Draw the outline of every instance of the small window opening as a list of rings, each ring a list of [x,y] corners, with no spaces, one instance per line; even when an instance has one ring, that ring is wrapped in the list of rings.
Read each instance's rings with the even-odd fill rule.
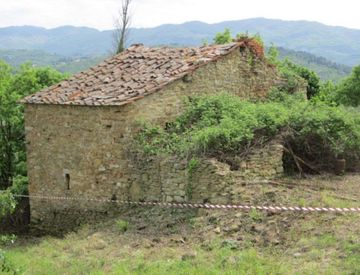
[[[65,182],[67,190],[70,190],[70,174],[69,173],[65,173]]]
[[[115,194],[113,194],[111,198],[112,203],[113,202],[116,202],[117,200],[117,198]]]

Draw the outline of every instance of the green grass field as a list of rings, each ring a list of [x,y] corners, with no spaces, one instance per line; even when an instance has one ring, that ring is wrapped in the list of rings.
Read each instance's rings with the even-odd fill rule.
[[[280,213],[224,211],[194,210],[174,210],[154,208],[133,208],[126,211],[118,218],[91,225],[85,225],[76,232],[70,232],[61,238],[48,236],[21,236],[10,246],[5,247],[7,260],[17,269],[18,274],[360,274],[360,213],[351,214],[317,213],[306,214],[285,212]],[[360,192],[358,174],[344,177],[318,178],[303,180],[293,180],[283,184],[273,185],[249,186],[249,190],[256,190],[265,197],[271,192],[276,192],[275,200],[284,205],[316,205],[340,207],[359,206]]]

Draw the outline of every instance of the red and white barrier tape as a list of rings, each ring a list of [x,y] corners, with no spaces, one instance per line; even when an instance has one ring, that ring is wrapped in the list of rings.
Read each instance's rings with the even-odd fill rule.
[[[15,197],[19,197],[35,199],[56,200],[84,201],[108,203],[113,203],[127,205],[150,206],[154,206],[176,208],[209,209],[215,210],[220,209],[252,210],[275,211],[282,211],[305,212],[340,212],[344,213],[355,212],[360,212],[360,207],[343,208],[327,207],[311,207],[289,206],[255,206],[251,205],[219,204],[197,203],[181,203],[159,202],[142,202],[128,201],[105,199],[87,198],[65,197],[50,196],[28,195],[14,195]]]

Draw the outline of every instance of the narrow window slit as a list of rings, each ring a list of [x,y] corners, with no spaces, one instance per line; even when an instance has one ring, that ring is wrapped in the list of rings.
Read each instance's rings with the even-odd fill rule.
[[[67,190],[70,190],[70,174],[69,173],[65,173],[65,182]]]

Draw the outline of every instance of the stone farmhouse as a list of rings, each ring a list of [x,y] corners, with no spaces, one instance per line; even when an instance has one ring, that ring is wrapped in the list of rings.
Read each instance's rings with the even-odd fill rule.
[[[154,162],[142,167],[138,167],[132,163],[128,155],[127,147],[137,129],[139,120],[157,123],[165,123],[181,113],[185,96],[212,94],[225,91],[235,94],[243,98],[260,98],[265,96],[271,87],[281,82],[273,66],[269,65],[249,41],[237,41],[226,45],[213,45],[196,48],[149,48],[139,44],[131,46],[126,51],[107,60],[56,85],[24,98],[27,151],[29,186],[29,194],[35,196],[60,196],[130,200],[185,201],[190,199],[186,192],[186,177],[183,164],[170,159]],[[276,144],[270,144],[271,148],[264,151],[254,153],[254,158],[241,165],[244,169],[235,175],[225,164],[210,160],[204,160],[196,176],[198,183],[194,189],[192,199],[213,202],[223,201],[229,199],[217,195],[227,193],[224,182],[230,178],[244,177],[258,173],[262,177],[271,177],[282,171],[281,165],[282,149]],[[109,206],[100,204],[75,201],[53,201],[38,199],[30,199],[31,215],[32,224],[52,227],[57,224],[64,226],[64,219],[71,225],[109,213]]]

